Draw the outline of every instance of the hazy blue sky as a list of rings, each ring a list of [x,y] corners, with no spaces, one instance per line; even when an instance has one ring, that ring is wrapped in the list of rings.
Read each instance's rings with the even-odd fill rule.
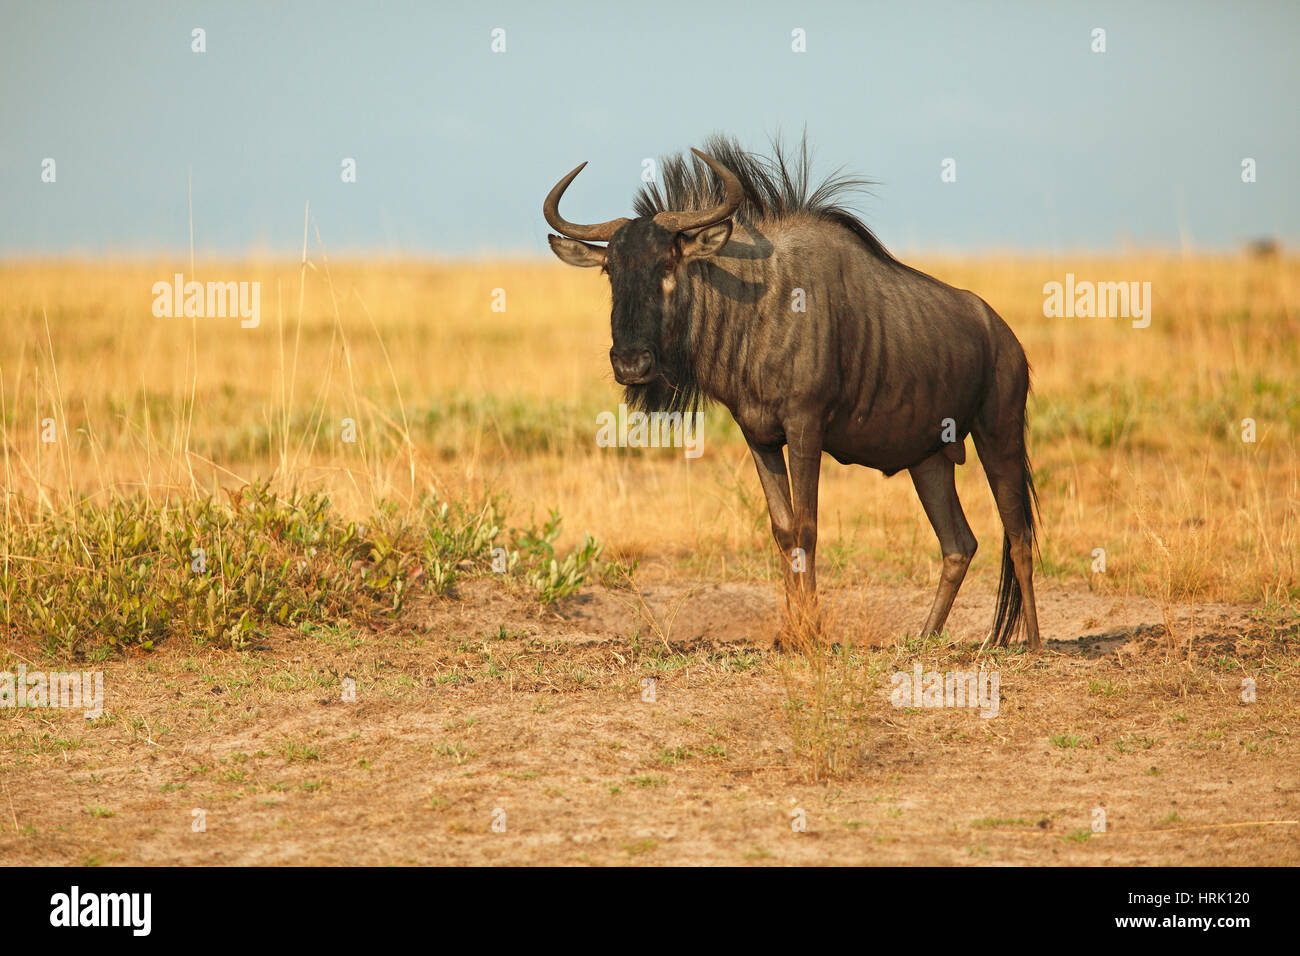
[[[328,251],[390,254],[546,254],[540,203],[553,182],[583,159],[592,162],[565,199],[568,219],[601,220],[628,213],[645,158],[680,151],[715,131],[733,132],[750,148],[764,147],[770,133],[808,131],[822,171],[842,164],[880,183],[858,207],[888,245],[902,251],[1117,249],[1126,242],[1226,248],[1258,235],[1300,240],[1300,2],[975,3],[689,2],[308,3],[0,2],[0,254],[182,252],[189,247],[187,181],[191,171],[198,255],[298,252],[306,199]],[[341,182],[342,158],[356,158],[358,182]],[[1241,182],[1242,158],[1257,160],[1257,183]],[[940,182],[941,161],[956,159],[957,182]],[[190,52],[194,27],[206,29],[206,53]],[[491,52],[491,30],[506,30],[506,53]],[[1094,27],[1106,29],[1106,53],[1090,50]],[[791,52],[793,29],[806,30],[807,53]],[[56,159],[57,182],[40,181],[45,157]]]

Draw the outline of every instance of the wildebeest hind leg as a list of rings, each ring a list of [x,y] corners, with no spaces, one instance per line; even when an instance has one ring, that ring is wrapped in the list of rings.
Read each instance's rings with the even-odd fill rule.
[[[941,632],[971,560],[977,550],[977,542],[968,525],[955,488],[954,462],[941,451],[909,470],[916,490],[941,546],[943,561],[937,590],[931,610],[922,631],[923,637]]]
[[[1032,579],[1033,544],[1035,536],[1033,479],[1025,449],[1023,435],[1023,409],[999,432],[978,425],[973,431],[973,437],[1004,527],[1002,571],[992,636],[995,646],[1005,646],[1023,621],[1026,642],[1032,650],[1041,647]]]
[[[999,604],[1007,606],[1007,613],[997,615],[1005,621],[1001,628],[995,627],[995,644],[1005,646],[1019,621],[1023,621],[1026,642],[1032,650],[1041,647],[1032,577],[1032,563],[1033,551],[1032,488],[1028,465],[1021,450],[1018,455],[999,459],[991,455],[986,459],[982,450],[981,456],[1004,528],[1003,584],[1000,588]]]

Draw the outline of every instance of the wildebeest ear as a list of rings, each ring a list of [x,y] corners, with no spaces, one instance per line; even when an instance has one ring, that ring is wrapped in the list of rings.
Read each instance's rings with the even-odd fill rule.
[[[682,233],[677,237],[678,249],[683,259],[703,258],[715,255],[725,246],[731,236],[733,225],[731,218],[693,233]]]
[[[547,238],[550,246],[558,258],[568,264],[579,267],[599,267],[605,265],[607,252],[605,247],[551,234]]]

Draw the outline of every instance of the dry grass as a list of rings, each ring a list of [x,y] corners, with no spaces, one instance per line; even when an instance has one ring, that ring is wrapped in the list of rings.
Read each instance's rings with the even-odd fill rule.
[[[787,653],[776,659],[784,691],[783,712],[796,751],[805,760],[812,781],[823,781],[850,774],[868,747],[869,699],[876,688],[878,673],[868,655],[856,649],[864,629],[863,622],[852,622],[808,599],[798,597],[788,603],[781,635]]]
[[[608,367],[607,286],[593,274],[550,263],[332,264],[315,253],[310,263],[201,263],[197,278],[262,282],[262,326],[241,330],[237,319],[156,319],[150,314],[152,284],[184,269],[182,263],[12,264],[0,268],[0,359],[6,475],[6,522],[35,519],[74,492],[106,498],[138,492],[155,499],[264,478],[303,489],[328,491],[342,509],[364,516],[382,499],[414,504],[426,492],[504,491],[526,515],[543,516],[554,506],[565,516],[565,547],[591,531],[607,542],[609,555],[642,559],[642,572],[686,570],[710,579],[768,578],[772,573],[764,505],[742,440],[722,409],[707,416],[704,457],[688,462],[679,450],[601,450],[594,443],[595,415],[620,401]],[[1097,588],[1179,600],[1291,603],[1300,591],[1300,403],[1297,398],[1300,259],[1132,258],[1118,259],[923,261],[917,264],[954,285],[975,290],[1001,312],[1023,341],[1035,370],[1031,447],[1043,504],[1043,574]],[[822,498],[822,574],[826,580],[926,583],[938,572],[934,540],[908,482],[826,462]],[[1151,328],[1134,330],[1126,319],[1045,319],[1041,286],[1070,270],[1081,278],[1151,281],[1154,302]],[[958,480],[972,525],[984,546],[971,580],[993,576],[999,534],[991,498],[973,458]],[[340,441],[341,422],[357,421],[357,444]],[[1240,441],[1241,420],[1257,421],[1257,442]],[[39,422],[56,422],[57,442],[41,443]],[[1090,573],[1098,547],[1106,551],[1106,574]],[[506,312],[491,311],[494,289],[506,290]]]

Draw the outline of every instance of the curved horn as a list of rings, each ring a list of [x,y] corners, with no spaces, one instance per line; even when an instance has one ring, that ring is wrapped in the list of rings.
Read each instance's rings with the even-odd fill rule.
[[[599,224],[587,225],[570,223],[560,217],[558,209],[559,200],[573,180],[588,163],[583,162],[557,183],[546,197],[543,208],[545,218],[549,225],[564,236],[580,240],[607,242],[630,219],[620,218]]]
[[[702,228],[722,221],[731,217],[739,207],[744,197],[744,191],[740,181],[734,173],[708,155],[692,147],[692,152],[706,163],[724,184],[725,194],[722,204],[707,210],[684,212],[663,212],[656,214],[653,218],[656,223],[674,232],[679,232]]]

